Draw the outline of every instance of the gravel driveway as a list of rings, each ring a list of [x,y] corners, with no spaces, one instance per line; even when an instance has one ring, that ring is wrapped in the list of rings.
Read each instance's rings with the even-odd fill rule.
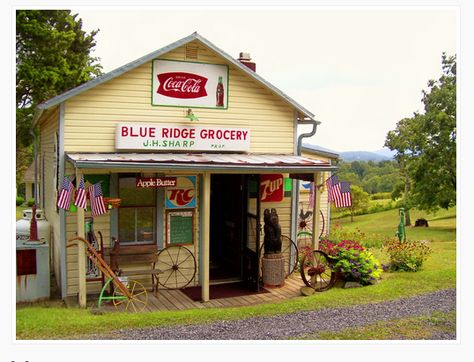
[[[310,333],[325,331],[338,331],[346,328],[361,326],[387,320],[407,317],[426,316],[436,311],[447,312],[456,310],[456,289],[448,289],[404,299],[344,308],[324,309],[313,311],[303,311],[289,314],[266,317],[258,317],[241,320],[221,321],[205,324],[126,330],[120,330],[105,336],[94,335],[94,339],[149,340],[273,340],[293,338]],[[435,337],[434,339],[456,339],[455,334],[446,333]]]

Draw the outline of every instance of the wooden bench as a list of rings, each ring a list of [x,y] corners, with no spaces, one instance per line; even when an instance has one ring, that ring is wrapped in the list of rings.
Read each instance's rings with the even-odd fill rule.
[[[158,250],[156,245],[144,245],[124,246],[120,245],[119,241],[113,239],[113,246],[106,251],[110,259],[110,266],[115,273],[119,276],[124,276],[128,277],[135,276],[143,276],[147,275],[151,276],[152,287],[151,291],[158,292],[159,275],[163,272],[154,266],[157,261],[157,256]],[[132,266],[131,270],[121,269],[125,266]]]

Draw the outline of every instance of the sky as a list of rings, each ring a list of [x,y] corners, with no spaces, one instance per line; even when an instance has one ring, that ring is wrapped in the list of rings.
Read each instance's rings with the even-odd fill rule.
[[[439,78],[441,71],[441,58],[443,51],[452,56],[458,52],[458,13],[455,7],[339,8],[298,7],[207,8],[85,8],[71,8],[83,21],[83,29],[89,32],[94,29],[99,29],[94,55],[100,57],[104,72],[110,71],[196,31],[236,59],[241,51],[248,52],[257,64],[257,73],[312,112],[321,123],[315,136],[304,141],[338,151],[361,150],[374,151],[382,148],[388,131],[395,128],[397,121],[423,110],[421,99],[423,89],[427,89],[427,80]],[[310,130],[300,126],[300,132]]]

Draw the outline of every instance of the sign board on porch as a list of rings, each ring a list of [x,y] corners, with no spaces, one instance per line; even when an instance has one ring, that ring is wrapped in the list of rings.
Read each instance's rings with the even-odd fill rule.
[[[282,174],[262,174],[260,177],[260,188],[261,202],[281,202],[284,197],[284,178]]]
[[[194,243],[193,222],[193,210],[183,211],[172,211],[168,210],[167,213],[167,245],[181,245],[192,244]]]
[[[116,125],[115,146],[116,150],[156,150],[171,151],[175,150],[196,151],[230,151],[245,152],[250,149],[250,130],[245,128],[210,127],[194,126],[171,125],[134,124],[120,123]]]
[[[222,65],[179,61],[161,60],[157,59],[153,61],[152,82],[152,105],[201,108],[216,108],[227,109],[228,99],[228,65]]]
[[[177,176],[176,179],[177,181],[175,186],[171,187],[167,187],[165,193],[165,207],[168,209],[196,208],[196,176]]]
[[[157,188],[170,187],[174,187],[177,185],[177,181],[176,177],[137,177],[136,180],[136,187],[139,188]]]

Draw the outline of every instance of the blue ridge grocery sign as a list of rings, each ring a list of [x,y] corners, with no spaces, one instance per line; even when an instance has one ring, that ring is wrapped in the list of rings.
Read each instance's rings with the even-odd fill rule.
[[[250,149],[250,129],[241,128],[208,127],[196,126],[158,125],[136,124],[118,123],[116,127],[115,149],[120,150],[167,150],[172,151],[176,150],[183,151],[222,151],[245,152]]]

